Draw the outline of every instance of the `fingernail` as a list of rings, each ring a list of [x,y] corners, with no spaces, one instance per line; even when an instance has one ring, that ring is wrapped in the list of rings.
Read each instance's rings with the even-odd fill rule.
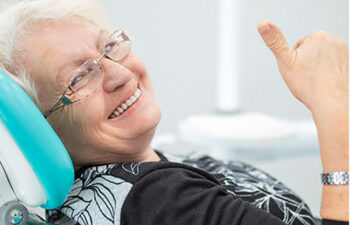
[[[261,28],[260,29],[261,36],[262,34],[264,36],[269,34],[271,29],[270,30],[270,26],[268,24],[266,25]]]

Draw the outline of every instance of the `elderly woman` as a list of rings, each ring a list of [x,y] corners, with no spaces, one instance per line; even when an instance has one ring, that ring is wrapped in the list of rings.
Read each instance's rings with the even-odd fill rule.
[[[41,110],[68,150],[76,170],[76,178],[71,194],[60,208],[48,212],[50,222],[61,224],[71,220],[78,224],[208,224],[314,224],[314,220],[306,204],[288,188],[267,174],[251,166],[236,162],[225,164],[206,156],[172,157],[153,150],[149,145],[161,116],[160,110],[154,99],[151,82],[143,62],[131,49],[131,41],[123,30],[110,30],[106,24],[101,6],[93,0],[34,0],[21,2],[4,10],[0,16],[0,68],[7,71],[26,91]],[[348,118],[348,54],[344,41],[332,37],[325,32],[313,33],[300,40],[293,48],[289,48],[280,30],[273,24],[266,22],[260,24],[258,28],[266,44],[276,56],[280,71],[292,94],[311,110],[317,126],[324,172],[330,177],[339,174],[348,174],[347,130]],[[337,224],[348,220],[348,179],[330,180],[324,182],[321,211],[324,224]]]

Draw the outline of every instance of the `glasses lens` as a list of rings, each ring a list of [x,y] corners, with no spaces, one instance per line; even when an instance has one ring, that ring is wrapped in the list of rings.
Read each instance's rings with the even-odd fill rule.
[[[110,58],[115,61],[119,61],[121,60],[128,55],[131,49],[131,42],[129,38],[126,33],[122,30],[118,30],[113,33],[112,34],[107,41],[104,50],[105,54]]]
[[[85,97],[88,96],[94,92],[97,88],[103,79],[103,70],[101,64],[96,60],[88,60],[75,72],[73,77],[69,85],[72,90],[81,97]]]

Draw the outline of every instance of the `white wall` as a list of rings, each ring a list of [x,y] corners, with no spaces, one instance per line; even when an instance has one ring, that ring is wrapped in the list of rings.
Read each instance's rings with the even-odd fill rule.
[[[112,21],[115,26],[124,28],[130,33],[134,40],[133,48],[145,61],[154,84],[156,97],[163,111],[163,118],[159,128],[159,132],[175,132],[178,121],[188,115],[210,113],[215,111],[217,59],[217,41],[219,0],[185,0],[167,1],[163,0],[131,1],[102,0],[112,14]],[[238,50],[241,55],[241,76],[240,89],[242,106],[243,110],[263,112],[281,117],[295,119],[311,118],[310,114],[307,109],[292,96],[280,76],[273,56],[264,45],[256,30],[256,26],[260,21],[269,20],[279,25],[284,33],[290,45],[294,44],[297,40],[310,33],[319,30],[325,30],[337,37],[344,38],[348,44],[348,4],[348,0],[241,0],[241,27],[237,32],[241,37],[242,42]]]

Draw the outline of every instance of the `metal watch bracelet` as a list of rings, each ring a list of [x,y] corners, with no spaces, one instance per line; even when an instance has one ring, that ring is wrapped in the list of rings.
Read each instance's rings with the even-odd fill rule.
[[[342,185],[349,184],[349,178],[350,172],[348,171],[336,171],[338,172],[322,173],[321,174],[321,180],[322,184],[327,185]]]

